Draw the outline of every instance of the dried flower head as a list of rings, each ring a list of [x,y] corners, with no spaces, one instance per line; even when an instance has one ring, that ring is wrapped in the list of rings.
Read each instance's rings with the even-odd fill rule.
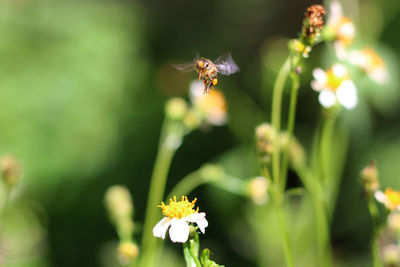
[[[308,7],[305,13],[305,17],[309,20],[310,28],[310,32],[314,31],[316,29],[320,29],[323,27],[324,23],[323,16],[324,18],[325,12],[324,7],[321,5],[313,5],[309,7]]]
[[[325,12],[324,8],[320,5],[313,5],[309,7],[308,7],[305,13],[305,18],[303,22],[302,33],[301,40],[312,46],[316,41],[320,35],[320,32],[324,24],[324,20],[323,20]]]
[[[19,181],[22,175],[22,169],[20,165],[15,159],[14,157],[10,156],[7,155],[2,158],[1,163],[1,169],[3,182],[8,186],[10,187],[14,187]]]

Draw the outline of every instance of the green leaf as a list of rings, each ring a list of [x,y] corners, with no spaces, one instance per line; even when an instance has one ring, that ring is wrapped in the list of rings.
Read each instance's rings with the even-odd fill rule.
[[[209,259],[210,257],[210,250],[206,248],[202,251],[201,258],[200,260],[204,267],[224,267],[224,265],[220,265]]]

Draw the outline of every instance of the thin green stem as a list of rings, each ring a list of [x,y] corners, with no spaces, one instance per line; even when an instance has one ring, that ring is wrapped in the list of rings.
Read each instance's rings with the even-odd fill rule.
[[[299,76],[296,73],[292,72],[291,76],[292,84],[290,102],[287,131],[288,137],[288,143],[283,153],[282,166],[281,176],[282,176],[281,186],[281,190],[284,191],[286,185],[287,175],[289,160],[289,155],[290,145],[292,140],[295,122],[296,113],[297,97],[300,84],[299,80]]]
[[[207,181],[200,175],[199,171],[195,171],[187,175],[178,182],[173,188],[166,199],[167,200],[176,196],[180,199],[180,196],[186,195],[194,189],[199,186],[205,183]]]
[[[325,181],[331,178],[332,173],[330,168],[332,164],[331,159],[332,137],[337,115],[336,108],[332,108],[324,121],[322,130],[321,135],[320,152],[322,179]]]
[[[4,215],[5,215],[10,198],[12,189],[12,187],[8,186],[7,185],[5,191],[6,189],[5,196],[3,206],[0,213],[0,222],[3,223],[4,223],[3,218],[4,220]]]
[[[159,219],[161,214],[157,208],[163,199],[167,177],[170,166],[173,156],[181,141],[183,134],[183,132],[178,125],[174,125],[167,121],[166,121],[163,126],[160,139],[160,143],[158,153],[156,158],[151,180],[144,224],[142,242],[142,258],[140,262],[142,267],[154,266],[155,257],[157,245],[160,241],[153,237],[152,233],[152,229]]]
[[[293,259],[293,255],[289,237],[286,221],[283,211],[283,207],[282,203],[283,199],[280,195],[280,189],[281,188],[277,187],[276,188],[272,188],[272,192],[273,200],[277,218],[279,230],[280,231],[283,242],[283,248],[284,256],[286,264],[287,267],[292,267],[294,266]]]
[[[185,257],[186,265],[187,267],[191,267],[193,266],[192,263],[195,263],[196,267],[202,267],[202,266],[199,259],[198,260],[198,256],[196,253],[194,245],[194,241],[193,243],[192,240],[188,240],[187,242],[183,244],[183,248]],[[190,259],[188,256],[186,255],[190,255]]]
[[[310,195],[312,199],[314,206],[315,217],[316,223],[316,231],[317,246],[318,256],[317,258],[318,262],[318,266],[332,266],[331,244],[330,241],[329,222],[325,202],[323,199],[323,188],[320,183],[320,182],[306,166],[297,166],[295,170],[300,179],[303,183]]]
[[[382,265],[381,261],[379,257],[379,250],[377,242],[377,238],[379,230],[378,228],[379,222],[379,213],[373,198],[369,198],[368,203],[368,208],[372,218],[373,224],[373,233],[371,239],[371,250],[373,261],[373,267],[381,267]]]
[[[272,112],[271,116],[272,116],[271,122],[273,127],[279,136],[280,131],[281,117],[281,113],[282,97],[284,86],[290,71],[290,61],[291,57],[289,56],[284,63],[281,68],[279,72],[273,88],[272,107]],[[280,155],[279,138],[275,138],[272,159],[272,172],[274,181],[278,184],[280,184]]]

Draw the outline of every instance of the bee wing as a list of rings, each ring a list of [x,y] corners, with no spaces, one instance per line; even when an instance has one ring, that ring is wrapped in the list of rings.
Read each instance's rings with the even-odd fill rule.
[[[232,54],[228,53],[217,58],[214,63],[219,73],[220,73],[223,75],[230,75],[239,71],[240,69],[233,60],[231,55]]]
[[[172,66],[180,71],[185,73],[190,72],[194,70],[195,70],[195,64],[192,60],[192,62],[190,62],[179,64],[173,64]]]

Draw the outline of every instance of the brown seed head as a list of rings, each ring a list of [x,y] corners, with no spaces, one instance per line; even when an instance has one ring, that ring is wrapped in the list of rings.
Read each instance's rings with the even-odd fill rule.
[[[313,5],[309,7],[308,7],[306,13],[305,11],[305,16],[307,20],[308,18],[310,29],[309,28],[311,34],[314,30],[314,28],[321,29],[324,24],[323,18],[325,14],[325,11],[323,6],[319,5]]]

